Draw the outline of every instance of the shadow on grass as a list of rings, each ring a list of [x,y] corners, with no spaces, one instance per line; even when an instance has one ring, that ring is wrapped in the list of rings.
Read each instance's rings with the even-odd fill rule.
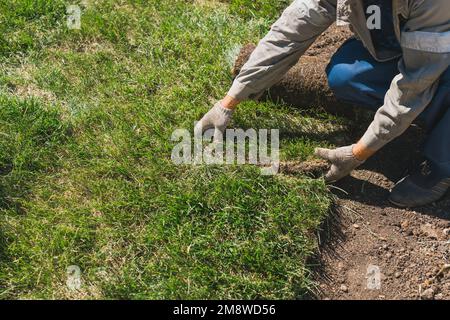
[[[7,237],[5,234],[3,229],[0,229],[0,263],[10,262],[11,260],[6,251],[7,247]],[[1,281],[0,284],[1,286]]]
[[[319,250],[307,260],[307,264],[312,270],[311,276],[314,281],[318,283],[328,284],[330,285],[336,281],[326,272],[324,257],[332,258],[338,260],[342,260],[336,249],[342,246],[346,238],[346,236],[343,230],[343,223],[342,219],[343,215],[341,207],[333,203],[325,220],[322,224],[319,235]],[[319,300],[324,294],[321,288],[316,288],[307,294],[304,299],[313,300]]]

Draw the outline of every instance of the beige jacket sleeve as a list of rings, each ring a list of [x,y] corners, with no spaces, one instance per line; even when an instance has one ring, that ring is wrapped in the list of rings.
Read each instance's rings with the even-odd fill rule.
[[[272,27],[270,31],[260,42],[234,81],[228,95],[242,101],[254,95],[257,95],[277,83],[290,68],[297,63],[299,59],[312,44],[318,36],[324,32],[336,19],[336,0],[296,0],[284,11],[282,15]]]

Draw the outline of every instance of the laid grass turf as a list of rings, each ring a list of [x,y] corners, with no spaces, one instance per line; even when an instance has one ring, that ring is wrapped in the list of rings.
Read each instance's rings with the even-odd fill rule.
[[[164,0],[118,1],[0,0],[0,298],[123,298],[142,299],[269,298],[301,298],[313,287],[305,261],[315,249],[315,233],[328,211],[330,200],[323,181],[300,176],[263,177],[255,166],[175,166],[170,159],[172,148],[171,133],[178,128],[189,128],[231,84],[230,70],[236,50],[245,42],[259,40],[282,8],[279,1],[173,1]],[[237,113],[231,125],[244,128],[280,128],[282,137],[281,148],[282,159],[302,161],[310,157],[314,146],[327,144],[327,138],[341,131],[341,121],[321,115],[311,116],[282,104],[245,102]],[[69,30],[66,26],[66,8],[67,4],[79,4],[82,9],[82,30]],[[82,276],[82,287],[76,291],[68,289],[66,269],[72,265],[80,266]]]

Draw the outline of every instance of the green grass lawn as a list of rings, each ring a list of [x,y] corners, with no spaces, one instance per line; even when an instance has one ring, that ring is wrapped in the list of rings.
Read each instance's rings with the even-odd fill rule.
[[[328,211],[330,199],[323,181],[300,176],[261,176],[259,169],[252,166],[174,166],[170,158],[172,149],[171,134],[176,128],[190,128],[228,88],[231,82],[230,69],[239,46],[247,42],[255,42],[265,33],[286,2],[273,0],[249,1],[124,0],[118,1],[0,0],[0,298],[129,298],[133,299],[280,298],[301,298],[313,288],[306,261],[316,248],[315,234]],[[314,146],[328,144],[325,138],[336,133],[340,120],[305,113],[282,104],[245,102],[236,114],[231,126],[245,128],[280,128],[282,160],[304,160],[310,158]],[[81,30],[69,30],[66,25],[66,5],[78,3],[82,9]],[[77,265],[82,271],[82,287],[75,292],[67,287],[67,267]]]

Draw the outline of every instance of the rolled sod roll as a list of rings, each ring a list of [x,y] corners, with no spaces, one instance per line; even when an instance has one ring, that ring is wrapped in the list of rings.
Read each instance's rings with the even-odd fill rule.
[[[343,43],[344,41],[352,36],[352,32],[347,27],[337,27],[333,25],[324,34],[320,36],[301,58],[298,63],[289,70],[279,83],[270,88],[260,99],[269,99],[275,101],[284,101],[285,103],[303,108],[322,107],[329,112],[343,114],[348,113],[343,110],[342,103],[338,103],[329,87],[325,70],[332,56]],[[247,44],[241,50],[236,60],[232,71],[235,78],[238,75],[242,67],[248,60],[256,46],[253,44]]]

